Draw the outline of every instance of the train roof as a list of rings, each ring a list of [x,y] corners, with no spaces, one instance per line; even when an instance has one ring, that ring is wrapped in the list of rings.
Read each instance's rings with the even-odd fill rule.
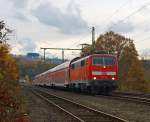
[[[59,70],[66,68],[68,68],[71,62],[72,61],[68,61],[66,62],[65,62],[55,67],[44,72],[35,76],[35,78],[36,78],[45,74]]]
[[[116,54],[93,54],[88,56],[99,56],[97,55],[106,56],[116,56]]]
[[[72,64],[86,59],[92,56],[112,56],[116,57],[116,55],[112,54],[91,54],[93,55],[89,55],[81,58],[72,62]]]
[[[72,61],[69,61],[65,62],[47,71],[53,72],[61,69],[68,68],[71,62]]]

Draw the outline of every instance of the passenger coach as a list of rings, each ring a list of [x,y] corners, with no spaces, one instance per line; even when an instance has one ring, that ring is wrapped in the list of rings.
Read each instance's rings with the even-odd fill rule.
[[[105,54],[94,54],[81,58],[77,58],[70,61],[66,62],[51,69],[43,73],[36,76],[34,82],[35,85],[41,85],[54,86],[65,87],[65,88],[74,90],[92,92],[90,93],[97,94],[109,94],[113,92],[117,87],[118,73],[118,63],[117,59],[115,55]]]

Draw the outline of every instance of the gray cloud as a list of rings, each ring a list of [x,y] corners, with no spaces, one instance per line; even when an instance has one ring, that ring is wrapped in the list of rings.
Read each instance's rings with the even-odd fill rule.
[[[37,17],[40,22],[50,26],[53,26],[57,28],[61,31],[66,34],[78,34],[83,32],[88,28],[86,23],[81,16],[81,12],[79,8],[76,4],[72,3],[69,4],[66,12],[62,12],[59,8],[57,8],[50,3],[47,2],[47,3],[42,4],[39,6],[34,10],[32,12],[35,17]]]
[[[36,45],[34,41],[32,39],[28,38],[22,38],[21,40],[20,38],[19,44],[21,45],[22,49],[22,50],[20,51],[25,52],[35,51],[36,47]]]
[[[115,25],[113,24],[110,25],[111,30],[117,32],[124,32],[125,33],[132,32],[135,28],[131,22],[129,21],[127,22],[122,22]]]
[[[16,11],[13,16],[18,19],[22,21],[29,21],[28,17],[22,12],[18,11]]]
[[[150,56],[150,48],[148,48],[140,50],[140,54],[144,56]]]
[[[28,2],[28,0],[10,0],[16,8],[23,8],[27,6]]]
[[[28,2],[30,1],[26,0],[7,0],[12,4],[11,8],[13,12],[12,11],[12,15],[13,17],[22,21],[29,21],[29,18],[27,16],[27,9],[26,9],[28,5]]]

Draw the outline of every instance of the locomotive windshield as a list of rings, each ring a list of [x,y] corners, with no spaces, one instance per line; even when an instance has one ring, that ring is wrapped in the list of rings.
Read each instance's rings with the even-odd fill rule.
[[[93,57],[93,65],[114,65],[115,63],[115,58],[113,57]]]

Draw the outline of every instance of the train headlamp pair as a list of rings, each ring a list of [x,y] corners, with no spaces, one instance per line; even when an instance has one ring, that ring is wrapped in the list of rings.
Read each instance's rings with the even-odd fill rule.
[[[98,78],[94,77],[92,78],[95,80]],[[113,78],[112,76],[112,80],[115,80],[114,76]]]

